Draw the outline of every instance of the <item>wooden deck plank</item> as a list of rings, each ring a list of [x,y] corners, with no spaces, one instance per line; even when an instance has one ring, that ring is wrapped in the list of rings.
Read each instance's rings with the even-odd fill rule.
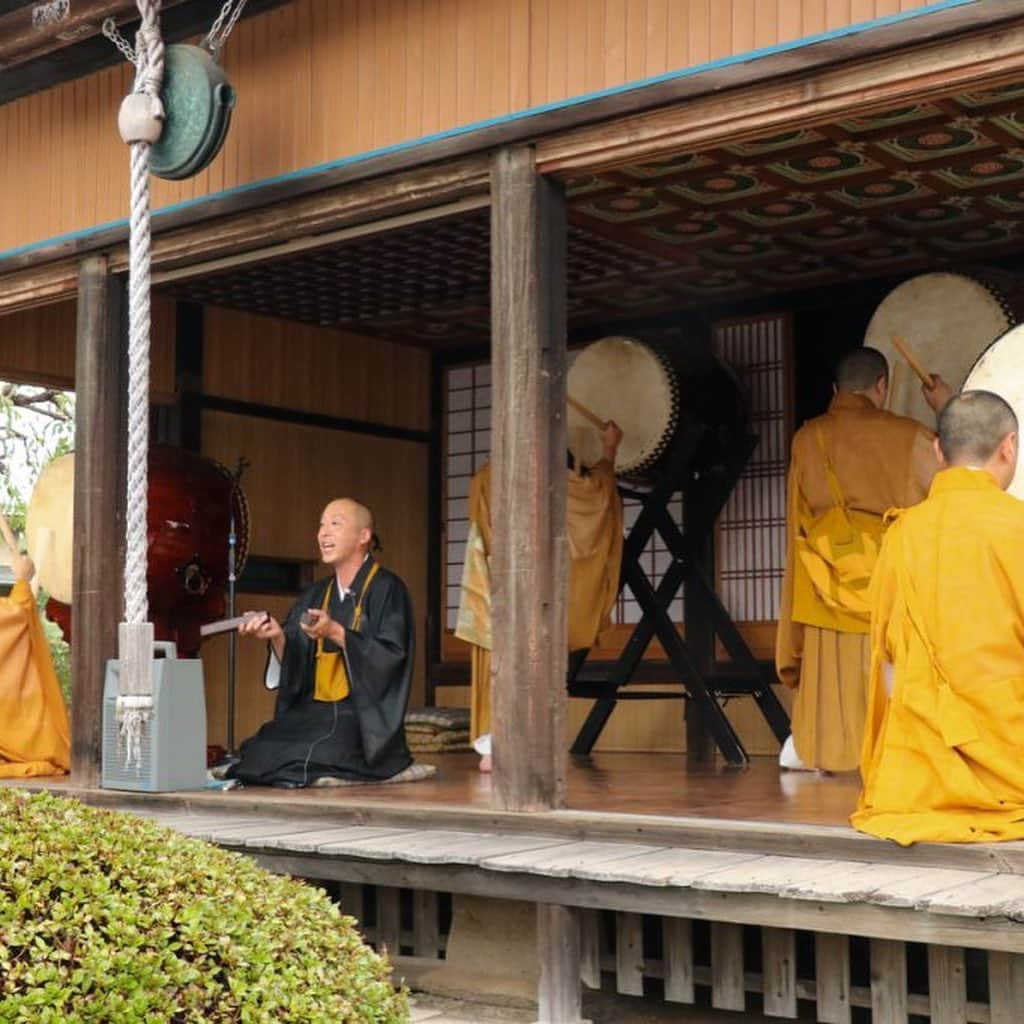
[[[564,845],[564,840],[557,837],[501,835],[451,832],[425,833],[419,838],[410,841],[401,851],[402,859],[415,863],[476,865],[493,857],[544,850],[551,847]]]
[[[765,1015],[792,1018],[797,1018],[796,965],[796,951],[795,932],[790,929],[763,928],[762,933],[763,981],[763,1002]]]
[[[873,939],[870,945],[870,981],[872,1024],[906,1024],[908,1013],[908,995],[906,947],[903,942],[880,939]]]
[[[259,822],[227,828],[216,828],[211,830],[208,841],[226,848],[239,848],[248,846],[259,847],[265,842],[278,836],[286,842],[292,839],[298,839],[301,835],[318,831],[318,824],[312,820],[304,827],[300,822],[279,820],[273,823]]]
[[[251,838],[245,843],[248,848],[261,848],[271,850],[285,850],[295,852],[315,852],[322,846],[334,842],[380,837],[386,835],[393,835],[395,830],[384,826],[349,826],[320,827],[312,831],[268,836],[263,841],[256,837]]]
[[[691,883],[693,888],[721,892],[775,893],[802,880],[828,876],[835,873],[835,861],[821,860],[767,855],[699,876]]]
[[[756,859],[757,855],[724,851],[659,848],[647,854],[638,855],[634,853],[625,857],[600,862],[600,876],[603,880],[645,885],[682,887],[690,885],[694,879],[714,871]]]
[[[928,973],[930,1013],[930,1024],[960,1024],[967,1019],[966,975],[963,948],[931,945],[928,948]]]
[[[833,861],[834,869],[832,873],[796,879],[793,883],[780,887],[780,894],[789,898],[841,903],[865,901],[875,892],[886,885],[896,885],[920,876],[922,868],[851,861]]]
[[[550,877],[585,877],[578,872],[587,871],[586,877],[597,880],[599,876],[597,866],[606,861],[619,861],[633,855],[638,856],[654,852],[659,848],[625,843],[569,842],[541,850],[487,858],[481,861],[481,866],[492,870],[513,872],[524,871]]]
[[[935,891],[921,898],[916,905],[919,909],[926,909],[931,912],[976,917],[1006,917],[1016,920],[1024,919],[1024,878],[1019,876],[991,875],[986,877],[952,886],[940,891]]]
[[[333,840],[319,844],[315,852],[319,854],[342,858],[347,857],[375,860],[401,860],[400,852],[404,843],[422,834],[421,830],[395,828],[388,830],[374,830],[376,834],[360,838]]]
[[[717,1009],[743,1011],[745,1007],[745,984],[743,954],[743,929],[741,925],[711,922],[711,958],[712,1006]]]
[[[174,830],[191,837],[211,842],[214,835],[231,835],[234,831],[263,827],[269,829],[281,822],[281,818],[268,818],[226,819],[212,815],[197,816],[193,821],[181,821],[174,826]],[[301,829],[301,822],[291,821],[289,823],[293,831]]]
[[[870,893],[869,900],[874,904],[897,908],[918,908],[926,897],[952,887],[960,887],[992,876],[991,872],[970,872],[957,869],[935,868],[912,868],[907,876],[898,881],[886,881]]]

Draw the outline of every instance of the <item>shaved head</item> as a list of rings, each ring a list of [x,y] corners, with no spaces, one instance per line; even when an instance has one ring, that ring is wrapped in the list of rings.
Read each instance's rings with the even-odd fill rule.
[[[982,390],[965,391],[950,400],[943,409],[938,419],[938,435],[941,452],[949,466],[964,465],[984,466],[996,453],[1003,441],[1018,430],[1017,418],[1009,404],[995,393]]]
[[[375,536],[373,515],[368,507],[350,497],[332,500],[324,509],[319,523],[318,542],[323,562],[338,567],[358,567],[366,554],[373,545]]]
[[[867,346],[863,346],[852,350],[844,355],[837,365],[835,383],[838,390],[853,393],[868,391],[883,377],[888,382],[889,368],[885,356],[876,349]]]
[[[332,501],[326,508],[330,509],[337,506],[351,517],[360,530],[366,529],[373,533],[375,528],[373,514],[367,506],[351,498],[340,498]]]

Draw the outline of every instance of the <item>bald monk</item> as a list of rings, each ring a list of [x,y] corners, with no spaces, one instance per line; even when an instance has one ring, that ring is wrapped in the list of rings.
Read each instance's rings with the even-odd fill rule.
[[[67,710],[53,666],[49,647],[29,583],[34,573],[34,565],[27,556],[17,554],[15,547],[12,566],[16,579],[9,596],[0,600],[0,778],[8,778],[65,774],[70,768],[70,734]]]
[[[617,596],[623,541],[622,503],[616,487],[614,463],[623,432],[611,420],[604,425],[602,436],[602,458],[592,467],[581,472],[569,471],[567,498],[567,529],[570,555],[568,640],[570,652],[590,648],[610,623],[610,614]],[[471,482],[469,497],[470,522],[455,635],[471,644],[471,733],[482,771],[490,771],[491,680],[490,669],[492,639],[490,602],[491,510],[491,468],[489,462],[480,469]]]
[[[351,498],[331,501],[322,512],[317,539],[322,562],[331,574],[313,584],[296,602],[283,624],[267,614],[255,617],[239,628],[240,634],[269,642],[265,686],[277,692],[275,717],[240,747],[240,760],[226,774],[247,783],[293,788],[329,784],[329,780],[384,780],[397,775],[412,764],[404,733],[404,717],[409,697],[414,663],[414,621],[410,596],[400,578],[377,563],[370,552],[376,538],[371,510]]]
[[[882,537],[884,513],[893,506],[907,507],[923,499],[938,466],[933,446],[934,434],[915,420],[884,411],[890,370],[882,353],[863,346],[846,354],[838,365],[833,399],[826,414],[808,422],[794,435],[787,488],[787,556],[776,644],[776,669],[782,682],[795,689],[791,735],[779,759],[783,768],[840,772],[858,769],[867,703],[868,647],[867,587]],[[950,395],[949,387],[937,376],[933,387],[923,391],[932,409],[940,409]]]
[[[901,513],[887,532],[872,587],[870,704],[862,758],[863,791],[852,823],[859,830],[906,845],[917,841],[972,842],[1024,839],[1024,502],[1005,493],[1017,465],[1018,425],[1011,408],[995,394],[973,390],[953,399],[939,415],[938,451],[943,465],[924,503]]]

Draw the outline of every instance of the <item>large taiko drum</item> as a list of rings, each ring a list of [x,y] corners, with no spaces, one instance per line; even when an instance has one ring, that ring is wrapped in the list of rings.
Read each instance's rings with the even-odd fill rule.
[[[577,354],[567,376],[567,394],[603,420],[614,420],[624,432],[614,467],[619,477],[644,484],[656,480],[670,457],[674,443],[689,423],[708,428],[704,457],[715,459],[715,441],[748,423],[740,385],[728,367],[707,350],[672,350],[633,338],[614,336],[595,341]],[[592,465],[602,457],[602,436],[577,409],[569,405],[567,427],[569,448],[584,465]]]
[[[993,392],[1008,402],[1015,412],[1019,424],[1024,424],[1024,323],[1009,330],[985,349],[968,373],[963,390],[985,390]],[[1018,457],[1018,468],[1008,492],[1024,501],[1024,474]]]
[[[1024,316],[1024,292],[1015,276],[995,269],[969,273],[937,272],[920,275],[905,281],[888,294],[876,310],[867,328],[864,344],[878,349],[888,358],[891,376],[888,408],[894,412],[915,418],[929,426],[934,426],[934,413],[924,400],[918,379],[891,342],[894,334],[902,337],[929,371],[940,374],[955,391],[960,389],[971,367],[982,351]]]
[[[224,616],[230,519],[234,513],[236,536],[236,571],[240,573],[245,564],[249,533],[248,507],[244,495],[227,469],[214,460],[177,448],[153,447],[148,459],[148,585],[150,617],[158,639],[174,640],[185,655],[198,650],[200,624]],[[27,549],[37,567],[39,582],[51,597],[50,612],[69,636],[72,583],[74,454],[58,457],[43,470],[33,491],[26,517]]]

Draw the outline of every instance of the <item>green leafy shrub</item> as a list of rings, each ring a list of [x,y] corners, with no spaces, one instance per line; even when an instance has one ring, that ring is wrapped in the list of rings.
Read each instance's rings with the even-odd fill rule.
[[[182,836],[130,815],[98,809],[46,794],[31,795],[0,789],[0,1022],[130,1024],[145,1022],[353,1024],[400,1024],[409,1018],[405,994],[393,990],[386,962],[362,943],[351,918],[345,917],[323,892],[309,885],[264,871],[249,859]]]

